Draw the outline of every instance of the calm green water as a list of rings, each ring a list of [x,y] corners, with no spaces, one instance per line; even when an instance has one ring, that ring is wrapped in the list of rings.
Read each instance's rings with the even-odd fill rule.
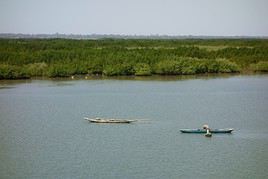
[[[124,178],[234,178],[267,178],[268,156],[268,74],[260,76],[236,76],[225,78],[200,78],[181,80],[175,78],[160,80],[155,79],[143,80],[70,80],[60,81],[44,80],[0,82],[0,178],[92,178]],[[179,133],[179,128],[198,128],[207,122],[211,127],[220,128],[230,127],[235,129],[234,134],[214,135],[211,139],[198,134],[183,134]],[[133,118],[148,119],[132,124],[115,125],[99,124],[91,124],[84,120],[83,116],[96,117]]]

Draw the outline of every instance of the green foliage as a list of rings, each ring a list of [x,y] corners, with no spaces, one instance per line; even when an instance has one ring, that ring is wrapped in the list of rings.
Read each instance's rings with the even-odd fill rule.
[[[103,72],[103,65],[101,63],[95,62],[91,62],[91,63],[87,65],[87,70],[88,74],[102,74]]]
[[[268,72],[268,62],[266,61],[261,61],[259,62],[255,65],[253,66],[255,71],[264,72]]]
[[[152,74],[151,69],[151,68],[148,64],[144,63],[137,63],[134,68],[135,74],[137,76],[150,76]]]
[[[180,66],[183,65],[179,62],[174,60],[166,60],[158,62],[155,66],[154,71],[156,74],[165,75],[176,75],[181,74],[182,67]]]
[[[116,76],[121,75],[123,69],[122,68],[120,65],[115,66],[109,65],[110,66],[106,66],[103,71],[103,74],[107,76]]]
[[[176,60],[169,60],[161,61],[155,65],[155,72],[156,74],[165,75],[179,75],[183,74],[187,75],[190,74],[194,74],[197,72],[197,68],[198,60],[193,58],[180,58]]]
[[[222,59],[210,60],[206,59],[188,58],[180,58],[177,60],[170,60],[162,61],[157,64],[155,68],[155,72],[156,74],[165,75],[179,75],[181,74],[186,75],[202,73],[225,73],[238,72],[239,70],[238,66],[234,63],[229,61],[230,60]]]
[[[128,75],[133,75],[134,73],[134,72],[133,68],[131,64],[117,64],[113,65],[109,65],[105,66],[104,71],[103,69],[103,74],[107,76],[111,76]]]
[[[43,63],[35,63],[26,65],[26,71],[29,76],[45,76],[47,75],[48,65],[46,63],[42,62]]]
[[[216,60],[209,60],[207,63],[207,70],[208,68],[207,72],[210,73],[232,73],[239,72],[240,70],[237,64],[234,63],[229,61],[230,60],[222,59],[218,59]]]
[[[54,64],[56,65],[51,65],[48,70],[48,76],[51,77],[68,77],[74,74],[75,74],[75,68],[72,66],[70,66],[66,64]]]
[[[120,39],[84,40],[50,39],[0,39],[0,49],[1,79],[6,78],[10,79],[17,78],[22,78],[35,76],[63,77],[78,74],[101,74],[109,76],[120,75],[149,75],[153,74],[166,75],[196,74],[201,73],[221,73],[238,72],[247,69],[254,64],[262,63],[255,65],[253,71],[266,71],[264,63],[268,61],[268,40],[262,39],[222,39],[200,40],[196,39],[182,40],[128,40]]]
[[[29,75],[27,75],[25,68],[11,65],[0,64],[0,79],[20,79],[29,78]]]
[[[237,64],[234,63],[229,61],[230,60],[222,59],[218,59],[217,62],[219,67],[218,68],[218,72],[223,73],[230,73],[239,72],[239,68]]]

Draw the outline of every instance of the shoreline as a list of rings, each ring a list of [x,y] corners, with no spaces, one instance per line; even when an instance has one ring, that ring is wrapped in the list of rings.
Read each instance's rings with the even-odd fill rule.
[[[161,75],[141,76],[130,75],[128,76],[114,76],[94,75],[75,75],[68,77],[57,77],[53,78],[47,77],[35,77],[16,79],[2,79],[1,78],[0,83],[5,82],[13,82],[20,81],[18,82],[27,81],[32,81],[36,80],[45,81],[66,81],[87,80],[131,80],[136,81],[134,80],[141,81],[173,81],[182,80],[201,79],[205,79],[222,78],[226,78],[242,76],[263,76],[268,75],[268,73],[267,72],[263,72],[261,73],[210,73],[206,74],[186,75]]]

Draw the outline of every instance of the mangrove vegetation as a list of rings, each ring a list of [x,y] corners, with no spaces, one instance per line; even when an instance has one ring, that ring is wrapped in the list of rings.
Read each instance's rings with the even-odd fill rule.
[[[141,76],[158,75],[187,75],[209,73],[234,73],[257,72],[268,72],[268,40],[262,39],[222,39],[198,40],[194,39],[184,40],[153,40],[113,39],[85,40],[57,39],[0,39],[0,79],[16,79],[36,77],[66,77],[74,75],[103,75],[108,76],[131,75]]]

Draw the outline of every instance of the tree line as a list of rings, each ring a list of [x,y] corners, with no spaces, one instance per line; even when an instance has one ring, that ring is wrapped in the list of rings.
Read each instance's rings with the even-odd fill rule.
[[[0,79],[9,79],[28,78],[37,76],[60,77],[66,77],[81,74],[114,76],[119,75],[139,75],[143,76],[156,74],[161,75],[182,75],[206,73],[228,73],[248,71],[257,71],[268,72],[268,40],[262,39],[240,39],[186,40],[136,40],[112,39],[90,40],[52,39],[0,39]]]

